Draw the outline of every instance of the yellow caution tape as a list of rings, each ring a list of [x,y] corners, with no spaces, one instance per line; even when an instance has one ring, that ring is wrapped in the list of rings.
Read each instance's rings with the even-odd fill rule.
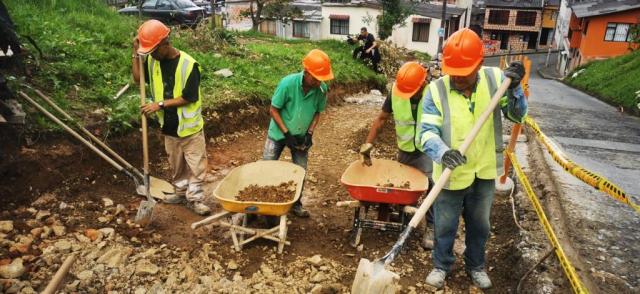
[[[574,293],[589,293],[579,278],[574,268],[566,256],[554,232],[552,227],[547,218],[537,197],[534,192],[515,155],[512,151],[507,153],[516,173],[530,200],[535,210],[547,236],[552,245],[560,263],[570,283]]]
[[[569,160],[561,150],[551,141],[546,136],[540,129],[536,122],[530,117],[526,117],[525,122],[536,134],[540,142],[546,147],[547,151],[557,163],[561,165],[564,169],[566,171],[587,184],[607,194],[613,198],[631,207],[638,213],[640,213],[640,206],[633,202],[622,189],[605,178],[588,170]]]

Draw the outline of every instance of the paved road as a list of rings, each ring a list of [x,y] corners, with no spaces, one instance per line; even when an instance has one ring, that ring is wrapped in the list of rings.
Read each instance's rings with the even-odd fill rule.
[[[617,109],[595,98],[557,81],[544,79],[536,73],[532,75],[530,82],[530,114],[539,124],[543,132],[555,142],[575,162],[589,170],[606,177],[626,191],[636,203],[640,203],[640,119],[618,112]],[[561,201],[576,249],[582,255],[592,274],[594,283],[603,283],[601,276],[605,276],[605,283],[627,284],[629,290],[636,291],[640,285],[640,275],[637,270],[640,266],[640,261],[636,259],[640,254],[640,216],[630,208],[617,202],[605,194],[594,189],[566,173],[553,162],[548,160],[561,188]],[[544,62],[545,54],[531,55],[534,67]],[[619,278],[613,277],[606,273],[612,273]],[[490,65],[496,60],[489,60]]]

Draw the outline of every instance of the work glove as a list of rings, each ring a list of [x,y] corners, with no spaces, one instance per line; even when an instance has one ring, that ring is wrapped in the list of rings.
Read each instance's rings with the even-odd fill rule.
[[[286,146],[292,149],[296,147],[298,144],[296,138],[287,131],[287,132],[284,133],[284,141]]]
[[[313,143],[312,136],[313,136],[311,132],[310,134],[309,131],[304,137],[304,144],[303,142],[304,151],[306,151],[310,149],[312,147]]]
[[[504,72],[505,76],[511,78],[511,82],[509,88],[509,89],[513,89],[517,87],[520,83],[525,74],[525,69],[521,61],[515,61],[510,64],[508,68],[504,70]]]
[[[372,164],[371,156],[370,154],[373,148],[373,144],[369,143],[366,143],[361,145],[359,153],[362,155],[363,159],[363,164],[367,166],[371,166]]]
[[[458,166],[465,164],[467,160],[465,156],[461,154],[458,150],[452,149],[450,149],[443,154],[441,158],[441,161],[444,166],[452,170],[456,168]]]

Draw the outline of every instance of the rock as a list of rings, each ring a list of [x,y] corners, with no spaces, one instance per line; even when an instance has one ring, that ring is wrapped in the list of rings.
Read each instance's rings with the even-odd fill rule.
[[[92,241],[88,237],[83,234],[80,233],[76,233],[74,234],[77,240],[83,243],[89,243]]]
[[[13,225],[13,221],[12,221],[6,220],[8,221],[0,221],[0,232],[7,233],[11,232],[12,231],[14,227]]]
[[[87,281],[92,279],[94,274],[93,271],[89,270],[85,270],[77,274],[77,278],[82,281]]]
[[[106,217],[98,217],[98,222],[102,223],[106,223],[109,222],[109,219]]]
[[[66,253],[70,252],[72,246],[70,242],[66,240],[58,240],[54,245],[57,251],[61,252]]]
[[[39,238],[42,233],[43,229],[44,228],[33,228],[35,229],[31,229],[30,232],[32,236],[37,238],[38,236]]]
[[[145,288],[141,287],[137,287],[134,293],[135,294],[146,294],[146,292],[147,292]]]
[[[227,267],[228,269],[233,270],[237,270],[238,268],[238,266],[236,262],[234,261],[236,260],[232,260],[228,262]]]
[[[323,262],[321,255],[315,255],[310,258],[307,258],[306,261],[307,263],[312,265],[315,266],[320,266]]]
[[[309,280],[314,283],[318,283],[326,280],[327,279],[326,275],[322,272],[318,272]]]
[[[76,280],[66,285],[65,288],[68,292],[73,292],[77,291],[80,280]]]
[[[60,210],[63,210],[70,207],[69,206],[68,204],[64,202],[60,202],[59,207]]]
[[[225,78],[227,78],[233,75],[232,71],[230,69],[226,68],[219,70],[213,73],[216,75],[221,76]]]
[[[48,226],[44,226],[43,229],[42,234],[39,236],[43,239],[44,239],[48,238],[51,235],[52,231],[52,229]]]
[[[39,221],[43,220],[44,218],[49,216],[52,214],[47,210],[41,210],[36,213],[35,219]]]
[[[382,96],[382,95],[381,91],[380,91],[376,89],[372,89],[370,92],[371,95]]]
[[[103,205],[106,207],[109,207],[114,205],[113,199],[112,201],[110,198],[103,197],[105,198],[102,198]]]
[[[20,277],[25,272],[25,268],[24,266],[21,258],[18,258],[14,260],[9,264],[0,266],[0,277],[7,279],[14,279]]]
[[[135,270],[136,275],[144,276],[145,275],[155,275],[159,270],[158,266],[145,259],[144,259],[137,262]]]
[[[34,219],[30,219],[25,221],[26,225],[32,228],[39,227],[43,226],[42,225],[41,222],[38,221]]]
[[[119,267],[121,265],[127,260],[133,249],[129,248],[117,247],[113,247],[108,250],[101,256],[97,260],[98,263],[106,264],[108,267],[113,268]]]
[[[60,225],[55,225],[51,227],[54,234],[59,237],[62,236],[64,236],[66,233],[66,228],[64,226]]]
[[[89,238],[92,242],[97,240],[101,240],[102,238],[102,234],[100,231],[93,229],[88,229],[86,230],[85,231],[85,236]]]
[[[165,287],[171,290],[172,289],[174,289],[178,284],[178,279],[177,275],[173,272],[171,272],[168,276],[165,282]]]
[[[147,293],[150,294],[162,294],[166,293],[163,287],[162,288],[162,284],[158,282],[159,283],[156,283],[151,287]]]
[[[126,214],[126,210],[127,211],[124,205],[120,204],[117,204],[116,207],[115,216],[120,215],[118,214],[122,213]]]
[[[180,274],[181,279],[185,279],[189,282],[194,282],[196,279],[197,278],[195,270],[189,265],[187,265]]]
[[[43,206],[52,203],[56,201],[56,196],[50,193],[45,193],[32,203],[32,205],[37,206]]]
[[[36,294],[39,293],[35,291],[31,286],[27,285],[26,285],[20,290],[20,294]]]
[[[361,245],[358,245],[356,249],[358,252],[362,252],[364,248],[364,244],[359,244]]]

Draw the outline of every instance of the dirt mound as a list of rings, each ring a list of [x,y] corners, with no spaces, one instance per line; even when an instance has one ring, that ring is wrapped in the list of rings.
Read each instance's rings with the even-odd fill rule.
[[[291,201],[295,198],[296,184],[292,181],[291,181],[277,185],[262,186],[254,185],[249,185],[238,193],[240,194],[236,196],[236,200],[252,202],[261,202],[282,203]]]

